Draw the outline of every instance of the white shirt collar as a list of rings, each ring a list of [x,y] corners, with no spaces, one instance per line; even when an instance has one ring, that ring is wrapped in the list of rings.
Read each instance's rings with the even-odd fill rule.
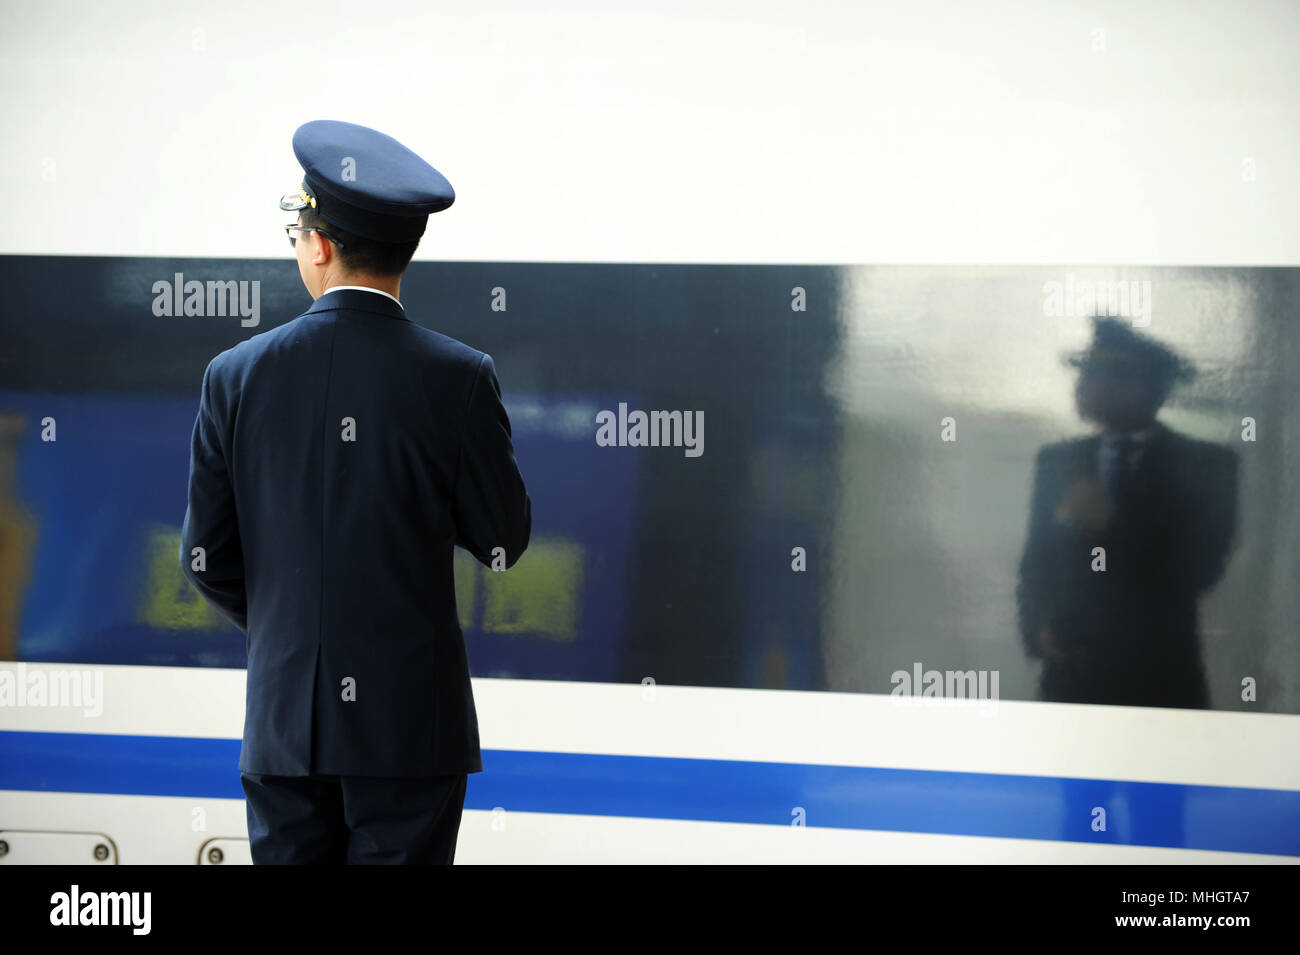
[[[371,292],[385,296],[402,307],[400,301],[390,294],[381,290],[369,287],[350,285],[348,286],[333,286],[326,290],[325,294],[335,291],[342,290],[357,290]]]

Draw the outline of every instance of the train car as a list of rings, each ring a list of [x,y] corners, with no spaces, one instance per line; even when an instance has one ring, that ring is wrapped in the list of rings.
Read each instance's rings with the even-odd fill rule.
[[[425,5],[377,3],[375,24],[299,27],[287,11],[248,21],[183,6],[149,25],[55,20],[31,10],[4,42],[41,75],[27,101],[15,101],[0,231],[0,863],[207,864],[250,862],[239,763],[246,637],[211,610],[177,564],[191,434],[204,366],[217,352],[292,320],[311,303],[279,233],[286,215],[272,205],[297,184],[288,136],[318,114],[379,127],[428,155],[458,188],[457,204],[433,219],[401,290],[412,319],[493,355],[533,505],[533,539],[523,559],[497,574],[457,551],[457,611],[472,669],[485,772],[470,776],[457,861],[462,862],[1292,862],[1300,858],[1300,405],[1295,186],[1263,182],[1226,147],[1215,168],[1189,170],[1179,125],[1162,113],[1126,113],[1113,86],[1135,70],[1155,98],[1181,96],[1178,71],[1138,64],[1062,14],[1011,34],[970,13],[935,29],[920,13],[895,11],[882,33],[865,12],[829,9],[723,27],[696,3],[672,16],[562,12],[540,28],[536,14],[469,15]],[[1046,685],[1043,658],[1025,631],[1026,582],[1043,558],[1033,548],[1037,475],[1050,454],[1089,434],[1068,357],[1088,347],[1099,317],[1170,350],[1196,377],[1169,393],[1159,420],[1169,432],[1234,462],[1232,487],[1210,489],[1222,543],[1193,601],[1194,649],[1205,677],[1202,705],[1169,694],[1186,669],[1172,651],[1145,682],[1107,678],[1068,699]],[[1111,139],[1143,129],[1150,150],[1124,167],[1064,159],[1049,145],[1086,118],[1108,116]],[[1047,67],[1032,38],[1051,35],[1074,72],[1040,82],[1071,105],[1050,113],[1036,77]],[[1190,188],[1220,202],[1214,227],[1192,237],[1176,215]],[[1266,61],[1288,53],[1264,23],[1220,25]],[[1159,579],[1182,580],[1201,525],[1190,523]],[[1221,86],[1265,99],[1246,63],[1229,62]],[[1273,168],[1296,158],[1298,131],[1270,129]],[[1180,500],[1197,476],[1170,474],[1155,497]],[[305,89],[308,68],[338,71],[341,87]],[[925,36],[921,60],[880,37]],[[664,425],[660,442],[632,435],[639,415]],[[1046,583],[1086,615],[1076,583]],[[1155,38],[1152,49],[1175,55],[1190,40]],[[1212,123],[1209,87],[1188,107]],[[1136,25],[1116,12],[1110,37]],[[1135,179],[1147,182],[1140,205],[1129,202]]]

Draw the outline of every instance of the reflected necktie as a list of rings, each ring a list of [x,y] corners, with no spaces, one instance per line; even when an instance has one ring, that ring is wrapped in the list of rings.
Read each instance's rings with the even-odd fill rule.
[[[1130,460],[1135,441],[1127,435],[1121,435],[1112,442],[1109,456],[1103,455],[1101,466],[1101,477],[1104,490],[1112,504],[1118,501],[1126,485]]]

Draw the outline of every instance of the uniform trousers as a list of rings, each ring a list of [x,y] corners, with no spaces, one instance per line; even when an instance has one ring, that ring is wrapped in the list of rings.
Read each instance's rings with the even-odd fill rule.
[[[323,775],[294,777],[244,773],[240,777],[246,800],[251,853],[254,864],[453,864],[468,775],[402,778]]]

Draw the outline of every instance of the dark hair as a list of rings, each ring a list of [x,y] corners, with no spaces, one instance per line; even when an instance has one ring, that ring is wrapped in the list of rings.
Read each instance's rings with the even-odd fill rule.
[[[388,276],[401,275],[409,264],[419,244],[419,240],[397,243],[382,242],[358,236],[341,229],[324,219],[313,209],[305,208],[300,211],[301,225],[308,227],[322,229],[342,243],[343,248],[335,250],[345,268],[351,271]]]

